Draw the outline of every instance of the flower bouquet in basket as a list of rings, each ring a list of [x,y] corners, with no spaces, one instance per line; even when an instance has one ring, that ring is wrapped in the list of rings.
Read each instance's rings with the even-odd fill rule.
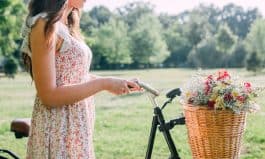
[[[213,74],[205,74],[200,71],[187,82],[182,89],[181,103],[184,105],[184,110],[188,132],[189,143],[192,151],[193,158],[207,158],[212,159],[235,158],[239,158],[241,142],[245,127],[246,117],[246,112],[252,112],[258,110],[259,107],[254,100],[260,88],[254,88],[251,83],[242,81],[237,77],[231,75],[225,70],[220,70]]]

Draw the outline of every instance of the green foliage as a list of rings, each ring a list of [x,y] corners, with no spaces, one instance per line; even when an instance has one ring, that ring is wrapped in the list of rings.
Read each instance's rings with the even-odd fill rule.
[[[224,6],[221,13],[222,15],[222,19],[221,19],[224,23],[228,24],[229,28],[231,29],[233,33],[242,39],[244,39],[248,33],[250,29],[251,25],[256,19],[262,17],[257,9],[257,8],[250,9],[245,11],[243,7],[230,3],[230,4]]]
[[[121,18],[128,24],[129,28],[129,30],[133,29],[134,26],[135,28],[136,23],[140,17],[141,17],[146,14],[154,14],[154,8],[151,4],[146,2],[137,1],[128,4],[122,7],[118,8],[118,12]]]
[[[106,51],[102,48],[100,43],[96,43],[96,40],[92,37],[86,37],[85,40],[88,45],[89,45],[91,50],[93,50],[93,58],[92,63],[91,65],[93,69],[100,69],[105,66],[107,62],[105,60],[104,63],[101,63],[102,59],[104,58],[102,54]]]
[[[108,22],[112,15],[111,11],[107,8],[103,6],[97,6],[99,7],[94,7],[89,13],[89,14],[91,18],[94,22],[94,24],[98,27]]]
[[[94,27],[95,29],[97,25],[95,21],[90,17],[89,12],[85,11],[84,13],[83,11],[80,22],[80,27],[83,33],[87,36],[91,36],[92,30]]]
[[[250,53],[251,52],[256,52],[259,59],[260,57],[264,62],[265,58],[265,20],[263,19],[257,19],[252,25],[249,34],[247,36],[246,41],[246,45]]]
[[[1,15],[0,13],[1,17],[0,15],[1,21],[0,21],[1,23],[3,19],[4,21],[4,17],[2,16],[4,12],[4,9],[8,7],[10,5],[11,1],[1,1],[0,6],[0,11]]]
[[[229,27],[225,24],[226,25],[220,25],[218,31],[216,35],[217,45],[217,49],[221,52],[225,54],[229,54],[231,49],[232,49],[235,43],[236,43],[237,37],[234,35],[233,34]]]
[[[215,34],[217,30],[217,27],[213,27],[216,26],[218,26],[219,25],[221,20],[220,19],[221,14],[222,16],[222,11],[221,11],[222,9],[213,5],[214,4],[205,5],[207,4],[200,4],[199,6],[194,8],[191,12],[191,13],[195,12],[194,13],[199,15],[200,16],[207,18],[207,20],[211,27],[212,26],[213,26],[208,29],[210,29],[209,31],[213,34]]]
[[[24,3],[19,0],[8,0],[4,1],[1,1],[0,6],[0,56],[3,56],[5,60],[4,63],[4,73],[9,77],[14,77],[14,75],[17,71],[18,67],[18,60],[13,57],[19,58],[20,56],[16,53],[18,53],[19,45],[21,40],[20,37],[20,32],[21,28],[24,18],[23,18],[26,13],[26,8],[24,4]]]
[[[229,55],[226,56],[229,56],[228,63],[229,66],[232,67],[237,67],[237,68],[241,67],[241,68],[245,66],[245,61],[248,53],[244,44],[242,41],[238,41],[236,44],[236,45],[231,52],[233,52]]]
[[[177,16],[168,15],[168,14],[163,13],[158,16],[158,17],[161,24],[164,30],[165,29],[169,29],[173,24],[174,26],[174,22],[175,24],[177,20]]]
[[[256,72],[261,70],[261,65],[262,61],[261,60],[258,56],[256,52],[251,53],[250,55],[246,61],[246,66],[247,70],[251,71]]]
[[[208,37],[198,44],[198,46],[194,48],[193,49],[188,56],[188,61],[190,65],[194,67],[211,68],[221,67],[223,62],[224,54],[220,53],[216,48],[216,42],[214,38],[212,37]]]
[[[187,38],[191,44],[192,46],[196,46],[201,40],[205,38],[211,29],[211,27],[209,23],[208,24],[207,16],[201,14],[195,10],[196,11],[191,12],[187,18],[188,18],[188,20],[187,22],[182,25],[184,25],[183,30],[184,34]]]
[[[192,48],[191,43],[190,45],[189,41],[186,36],[183,35],[180,30],[182,30],[179,28],[183,26],[177,22],[173,24],[165,31],[164,35],[168,49],[170,52],[170,56],[166,59],[165,64],[168,66],[184,66],[186,65],[187,57]]]
[[[98,7],[94,7],[91,11],[84,11],[81,18],[80,25],[80,26],[82,30],[87,36],[91,36],[92,32],[92,31],[94,28],[98,28],[102,25],[108,22],[111,17],[113,17],[113,15],[109,10],[109,9],[103,6],[96,6]]]
[[[21,28],[24,18],[23,18],[26,12],[26,8],[24,4],[24,3],[19,0],[7,0],[5,1],[1,1],[0,8],[0,54],[6,56],[12,54],[18,47],[20,36],[20,32]]]
[[[109,22],[103,25],[99,28],[94,30],[92,34],[95,39],[95,45],[102,48],[100,54],[105,57],[108,63],[113,64],[128,64],[132,62],[130,54],[129,45],[129,38],[127,35],[127,31],[128,27],[127,26],[123,21],[116,19],[112,18]]]
[[[162,63],[169,55],[165,41],[162,36],[161,31],[162,28],[160,23],[159,22],[158,18],[151,14],[145,14],[138,19],[135,26],[130,34],[131,40],[131,47],[132,57],[135,63],[142,64],[155,64]]]
[[[93,53],[93,66],[98,69],[113,68],[136,68],[140,66],[145,66],[196,67],[241,67],[245,66],[246,57],[251,52],[257,52],[257,56],[263,60],[262,63],[264,66],[265,56],[265,39],[265,28],[264,20],[257,9],[251,9],[245,10],[240,6],[229,4],[221,8],[213,5],[206,5],[202,4],[190,10],[186,10],[178,15],[172,15],[164,14],[156,15],[154,11],[154,6],[147,2],[137,1],[125,5],[119,8],[114,12],[103,6],[94,7],[92,10],[83,12],[80,24],[86,40],[91,48]],[[0,56],[6,56],[11,55],[18,59],[22,58],[18,49],[21,42],[20,35],[21,28],[26,12],[25,4],[28,0],[21,1],[17,0],[7,0],[1,1],[0,8]],[[211,61],[207,62],[207,55],[213,55],[220,58],[216,64]],[[209,35],[214,37],[210,43],[215,46],[206,45],[205,41],[209,40]],[[204,49],[212,52],[207,54]],[[242,45],[241,41],[246,41]]]
[[[11,56],[9,56],[5,59],[4,64],[4,72],[7,77],[15,78],[14,77],[15,73],[17,72],[18,66],[17,60],[13,57]]]

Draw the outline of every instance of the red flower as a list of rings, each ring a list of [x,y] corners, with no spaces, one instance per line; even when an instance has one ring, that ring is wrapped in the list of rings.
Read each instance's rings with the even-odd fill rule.
[[[205,83],[205,93],[207,96],[210,92],[211,88],[211,83],[213,79],[213,76],[211,75],[209,75],[206,80]]]
[[[227,78],[230,78],[231,77],[229,73],[224,69],[218,71],[218,75],[217,80],[223,80]]]
[[[239,102],[244,102],[245,101],[245,97],[243,96],[237,96],[237,98],[236,96],[237,100],[241,101]]]
[[[210,109],[214,109],[215,101],[208,101],[208,103],[207,104]]]
[[[224,100],[227,101],[231,101],[233,99],[233,95],[232,97],[231,93],[228,93],[224,95]]]

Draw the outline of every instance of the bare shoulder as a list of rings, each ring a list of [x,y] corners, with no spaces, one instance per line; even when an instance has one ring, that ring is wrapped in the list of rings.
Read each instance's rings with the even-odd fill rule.
[[[30,36],[31,42],[38,45],[38,44],[42,44],[46,41],[45,32],[45,27],[47,22],[48,21],[42,18],[39,18],[36,22],[34,26],[32,28]],[[59,37],[55,33],[56,28],[55,28],[54,29],[54,34],[52,35],[55,40],[56,45],[55,43],[56,50],[59,50],[62,44],[63,40]],[[55,26],[56,27],[56,24]]]
[[[43,38],[44,40],[45,36],[44,32],[47,21],[45,19],[41,18],[40,17],[32,27],[31,32],[31,38],[35,39],[36,38]]]

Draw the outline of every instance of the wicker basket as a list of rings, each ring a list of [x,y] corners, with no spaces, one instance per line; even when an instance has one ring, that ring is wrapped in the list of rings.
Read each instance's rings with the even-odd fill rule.
[[[235,159],[239,158],[240,154],[241,141],[245,127],[246,119],[246,113],[236,114],[230,111],[226,110],[210,110],[205,107],[201,106],[194,106],[186,104],[184,107],[184,111],[186,120],[186,124],[188,131],[188,138],[192,153],[193,159]]]

